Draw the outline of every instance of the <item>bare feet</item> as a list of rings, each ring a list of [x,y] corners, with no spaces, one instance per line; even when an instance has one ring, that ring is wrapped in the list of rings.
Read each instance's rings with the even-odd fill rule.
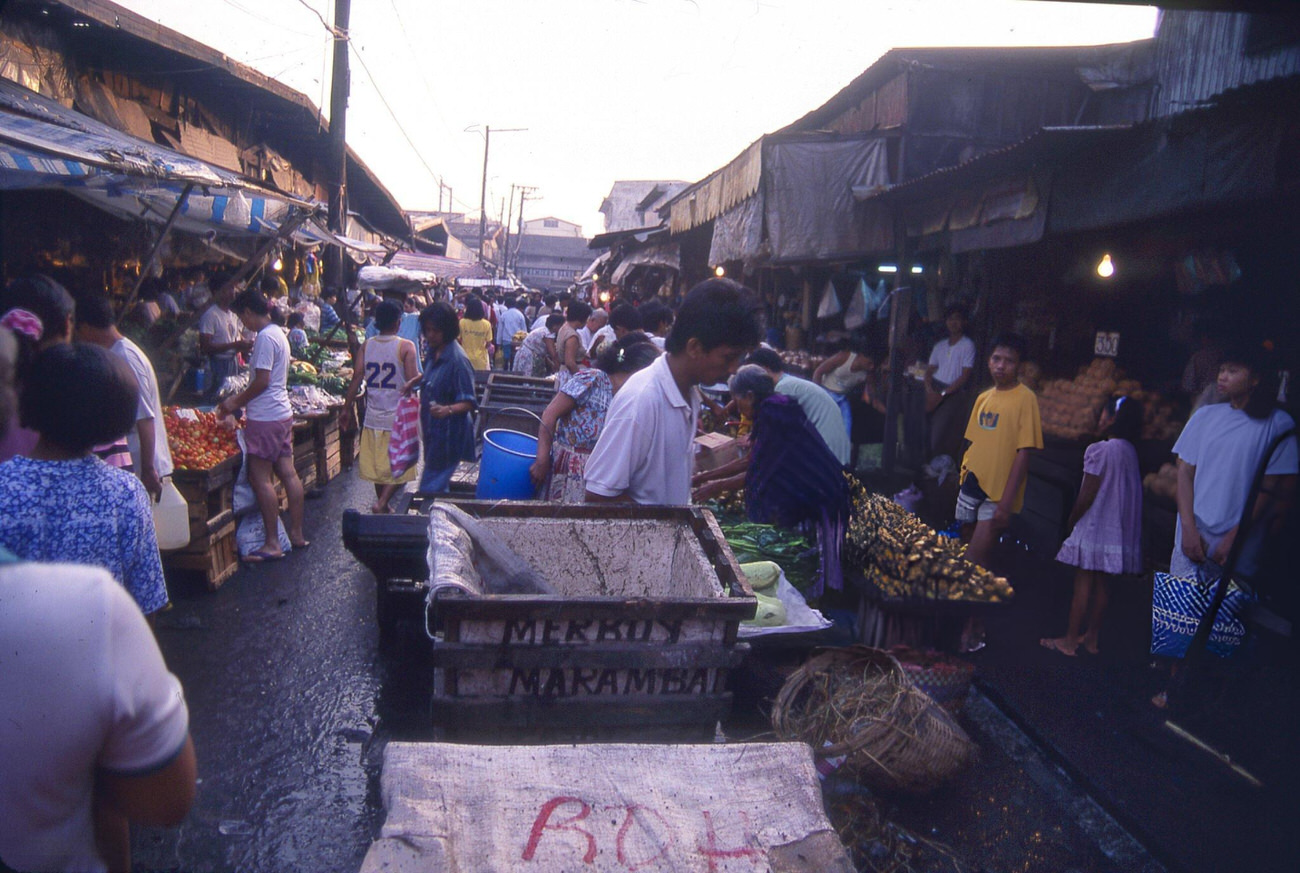
[[[1057,652],[1063,655],[1071,657],[1075,657],[1077,652],[1078,642],[1063,638],[1044,638],[1040,639],[1040,643],[1043,647]]]
[[[391,507],[387,504],[374,503],[370,510],[371,514],[388,514],[392,512]]]
[[[1085,636],[1080,642],[1083,648],[1088,654],[1095,655],[1099,654],[1099,650],[1097,640],[1095,637],[1091,637]]]

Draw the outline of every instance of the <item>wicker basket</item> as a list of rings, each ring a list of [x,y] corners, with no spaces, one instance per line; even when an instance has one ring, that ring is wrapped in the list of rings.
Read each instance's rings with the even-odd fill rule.
[[[894,646],[889,651],[909,675],[915,686],[928,695],[950,713],[956,715],[960,714],[964,706],[974,672],[974,665],[954,656],[928,649],[920,650],[904,646]]]
[[[780,738],[807,741],[821,758],[845,757],[843,766],[875,790],[920,794],[929,792],[963,768],[975,753],[975,746],[948,714],[917,688],[897,660],[887,652],[864,646],[820,650],[789,678],[778,695],[772,711],[773,728]]]

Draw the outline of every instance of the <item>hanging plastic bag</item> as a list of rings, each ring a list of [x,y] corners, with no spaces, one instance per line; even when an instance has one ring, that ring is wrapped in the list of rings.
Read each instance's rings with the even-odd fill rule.
[[[393,425],[389,445],[389,458],[392,475],[399,476],[415,464],[419,455],[419,399],[416,393],[404,395],[400,400],[394,414]]]
[[[823,291],[817,311],[817,317],[822,319],[831,318],[839,314],[842,309],[833,281],[828,279]]]
[[[859,278],[848,306],[845,312],[844,323],[846,329],[852,331],[866,324],[869,318],[867,298],[868,290],[867,284],[863,278]]]

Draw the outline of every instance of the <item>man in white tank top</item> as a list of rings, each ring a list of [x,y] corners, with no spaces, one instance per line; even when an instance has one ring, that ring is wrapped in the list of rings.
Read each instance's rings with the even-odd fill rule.
[[[349,429],[355,420],[355,404],[362,382],[366,387],[366,409],[361,439],[358,469],[361,478],[375,484],[376,498],[371,512],[388,513],[393,496],[416,475],[415,464],[395,477],[389,461],[389,445],[396,409],[407,384],[418,376],[417,352],[414,343],[397,335],[403,311],[396,302],[384,301],[375,308],[374,323],[380,334],[369,339],[358,352],[354,374],[345,399],[343,422]]]

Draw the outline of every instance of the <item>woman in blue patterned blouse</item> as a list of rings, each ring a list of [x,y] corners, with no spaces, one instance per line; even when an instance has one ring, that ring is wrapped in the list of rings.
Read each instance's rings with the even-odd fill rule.
[[[530,469],[531,479],[540,488],[539,499],[563,503],[585,503],[585,465],[603,428],[607,412],[614,395],[633,374],[649,366],[661,352],[644,333],[636,332],[625,336],[601,352],[596,368],[582,369],[567,380],[543,413],[536,458]]]
[[[139,388],[124,360],[99,347],[83,344],[59,344],[40,352],[30,366],[19,401],[22,420],[40,435],[29,457],[15,457],[0,465],[0,545],[26,561],[84,564],[105,568],[122,584],[147,616],[160,610],[168,600],[148,495],[137,477],[108,465],[92,454],[91,447],[112,442],[134,427]]]

